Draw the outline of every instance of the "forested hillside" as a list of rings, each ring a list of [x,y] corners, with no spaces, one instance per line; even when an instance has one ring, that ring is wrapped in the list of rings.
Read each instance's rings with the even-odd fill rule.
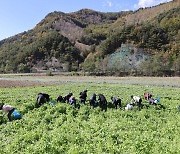
[[[134,12],[130,11],[126,11],[114,13],[104,13],[86,9],[71,13],[54,12],[50,13],[32,29],[26,32],[21,33],[17,35],[4,40],[0,41],[0,72],[4,73],[17,72],[61,71],[87,71],[99,75],[148,75],[152,76],[173,75],[180,75],[180,4],[180,0],[174,0],[174,1],[149,8],[141,9]]]
[[[103,41],[100,44],[96,49],[95,53],[88,56],[85,62],[89,67],[89,69],[95,69],[92,67],[96,67],[93,62],[99,63],[98,62],[102,61],[103,67],[109,60],[108,55],[113,54],[116,50],[121,52],[121,48],[122,44],[126,44],[129,55],[131,53],[133,54],[135,51],[140,53],[138,54],[143,54],[142,51],[149,55],[144,60],[135,67],[131,67],[131,71],[136,74],[143,75],[169,75],[174,74],[178,75],[180,70],[179,66],[180,62],[180,59],[179,55],[180,51],[180,6],[167,12],[165,12],[152,19],[151,21],[142,24],[130,25],[118,30],[110,35]],[[125,68],[119,69],[114,66],[113,71],[123,71],[127,69]],[[106,57],[103,59],[97,59],[97,55],[99,57]],[[134,45],[134,49],[130,48]],[[104,70],[108,70],[107,66]],[[94,66],[88,65],[90,63]],[[112,69],[109,70],[112,71]]]

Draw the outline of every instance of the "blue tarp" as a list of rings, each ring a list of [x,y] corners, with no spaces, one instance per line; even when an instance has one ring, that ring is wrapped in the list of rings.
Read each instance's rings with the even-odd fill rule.
[[[16,120],[17,119],[21,119],[21,114],[16,110],[14,110],[12,114],[14,119]]]

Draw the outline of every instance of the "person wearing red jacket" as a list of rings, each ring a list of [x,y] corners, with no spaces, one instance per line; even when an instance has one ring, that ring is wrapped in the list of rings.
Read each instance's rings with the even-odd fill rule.
[[[147,101],[148,100],[152,97],[152,94],[148,93],[144,93],[144,97]]]

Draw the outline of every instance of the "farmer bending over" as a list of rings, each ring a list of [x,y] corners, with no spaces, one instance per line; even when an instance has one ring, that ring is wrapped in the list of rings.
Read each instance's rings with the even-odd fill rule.
[[[70,97],[74,94],[70,93],[64,96],[64,102],[70,103],[69,102]]]
[[[69,99],[69,104],[72,105],[74,104],[75,109],[76,107],[76,100],[74,96],[71,96]]]
[[[144,97],[147,101],[148,100],[152,97],[152,94],[148,93],[144,93]]]
[[[3,117],[5,114],[9,114],[7,115],[10,122],[11,120],[12,122],[11,115],[15,109],[13,106],[9,105],[4,105],[4,104],[0,106],[0,110],[4,111],[3,112]]]
[[[117,109],[118,104],[120,109],[122,107],[121,104],[121,99],[116,97],[111,97],[111,99],[113,103],[114,104],[116,109]]]
[[[39,107],[43,104],[49,101],[50,99],[48,94],[42,93],[38,93],[37,102],[38,107]]]
[[[135,104],[133,103],[128,103],[126,107],[125,106],[125,110],[132,110]]]
[[[131,97],[133,100],[137,105],[139,109],[141,108],[142,104],[142,99],[140,97],[136,96],[131,96]]]
[[[80,97],[80,102],[85,105],[86,100],[87,96],[87,90],[84,90],[82,93],[81,91],[79,95],[80,95],[79,99]]]
[[[156,99],[150,98],[148,101],[150,105],[156,105],[160,102],[160,98],[154,98]]]
[[[62,96],[60,94],[56,99],[57,102],[64,102],[64,100]]]
[[[93,107],[95,107],[97,102],[96,101],[96,94],[93,94],[90,98],[89,102],[91,107],[95,108]]]
[[[99,105],[101,109],[107,111],[107,101],[104,95],[103,94],[99,94],[98,97]]]

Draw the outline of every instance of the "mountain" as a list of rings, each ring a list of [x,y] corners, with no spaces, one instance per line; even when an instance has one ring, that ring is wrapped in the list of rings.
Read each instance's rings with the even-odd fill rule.
[[[180,24],[180,0],[174,0],[174,1],[135,11],[128,11],[105,13],[87,9],[83,9],[76,12],[69,13],[57,12],[57,11],[50,13],[43,19],[32,29],[9,38],[0,41],[0,70],[2,73],[17,72],[40,72],[49,70],[54,71],[73,71],[82,70],[92,72],[110,72],[112,73],[118,71],[127,74],[133,73],[143,75],[149,75],[178,74],[180,69],[178,65],[180,57],[179,58]],[[129,58],[136,57],[141,54],[145,55],[146,59],[134,60],[133,67],[127,70],[121,67],[109,67],[113,60],[118,58],[112,58],[111,54],[122,55],[122,46],[128,48],[127,53],[132,53],[132,50],[136,51],[135,54],[128,54]],[[149,66],[144,63],[146,62],[158,65],[158,69],[154,70],[149,74],[143,66]],[[166,63],[166,66],[161,65],[157,62],[153,63],[154,59],[158,59],[158,57]],[[120,64],[123,66],[124,61],[119,57]],[[128,60],[129,65],[133,63]]]
[[[145,8],[141,8],[136,11],[132,14],[125,17],[125,21],[127,25],[131,24],[135,24],[149,21],[155,17],[160,14],[168,11],[179,6],[180,6],[180,0],[175,0],[173,1],[168,3],[164,3],[157,6]]]

